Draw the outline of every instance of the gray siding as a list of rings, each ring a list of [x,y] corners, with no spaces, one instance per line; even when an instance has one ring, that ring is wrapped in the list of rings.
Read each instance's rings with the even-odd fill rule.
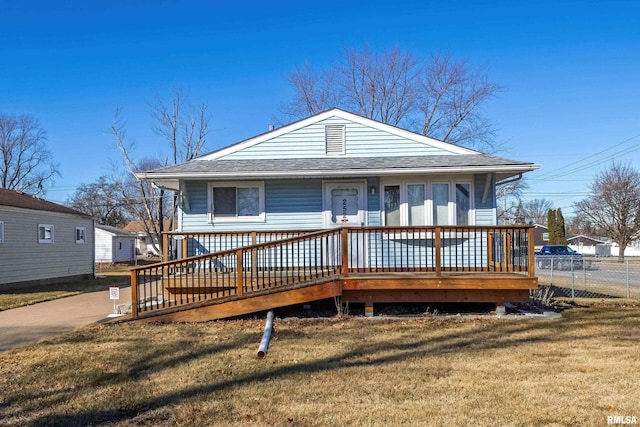
[[[93,220],[73,215],[6,207],[0,205],[0,221],[4,221],[4,243],[0,243],[0,284],[53,279],[73,276],[94,274],[94,235]],[[38,224],[50,224],[54,226],[54,242],[50,244],[38,243]],[[86,243],[78,244],[75,239],[75,227],[86,227]]]
[[[220,157],[225,160],[256,159],[271,158],[275,159],[298,158],[317,158],[325,156],[325,125],[345,125],[345,152],[343,156],[350,157],[362,157],[381,156],[392,157],[396,156],[433,155],[451,155],[449,151],[395,135],[337,117],[333,117],[305,127],[265,141],[239,151]]]

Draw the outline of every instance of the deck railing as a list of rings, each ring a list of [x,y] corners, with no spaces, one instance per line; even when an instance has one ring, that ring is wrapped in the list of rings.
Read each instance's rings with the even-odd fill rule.
[[[167,261],[172,260],[218,252],[231,249],[299,236],[308,233],[319,230],[280,230],[278,231],[257,231],[235,232],[163,232],[162,246],[163,260]]]
[[[205,253],[148,266],[135,268],[131,271],[133,314],[136,318],[140,313],[212,300],[270,292],[279,288],[311,285],[354,273],[414,272],[432,273],[438,276],[454,272],[477,273],[519,273],[534,277],[533,227],[527,226],[427,226],[421,227],[374,227],[340,228],[320,231],[254,233],[185,233],[183,238],[176,239],[179,233],[170,233],[173,241],[182,242],[183,251],[177,254],[192,254],[191,249],[197,248]],[[206,253],[229,243],[230,238],[240,246]],[[259,237],[269,241],[253,244]]]

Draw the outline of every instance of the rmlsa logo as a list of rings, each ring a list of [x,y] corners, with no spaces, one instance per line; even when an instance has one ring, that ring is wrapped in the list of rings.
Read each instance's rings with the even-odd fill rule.
[[[607,424],[612,425],[618,424],[619,425],[637,424],[637,420],[635,416],[634,416],[609,415],[611,416],[607,416]]]

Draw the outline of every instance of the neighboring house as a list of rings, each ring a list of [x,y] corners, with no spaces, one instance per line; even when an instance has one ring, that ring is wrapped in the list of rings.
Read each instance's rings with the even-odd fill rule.
[[[136,258],[136,235],[111,226],[101,225],[95,225],[95,262],[104,263],[133,262]]]
[[[534,248],[529,226],[497,227],[496,184],[518,180],[525,173],[537,169],[539,165],[493,156],[437,140],[337,109],[332,109],[216,151],[187,162],[137,174],[138,178],[151,181],[158,187],[174,191],[179,197],[177,230],[168,241],[177,244],[167,252],[180,258],[199,256],[136,269],[132,289],[135,301],[133,312],[159,310],[179,304],[197,303],[193,314],[173,314],[173,319],[210,319],[338,296],[344,301],[365,304],[365,313],[372,316],[374,302],[483,302],[528,301],[530,290],[538,287],[535,272],[528,259]],[[254,299],[243,305],[224,298]]]
[[[136,235],[136,250],[137,254],[145,256],[150,255],[156,256],[160,255],[161,247],[161,243],[157,236],[151,235],[147,232],[143,221],[139,220],[132,221],[123,228],[123,231],[132,233]],[[164,231],[170,231],[169,228],[170,223],[169,220],[164,220]]]
[[[537,251],[543,246],[549,244],[549,236],[548,227],[540,224],[534,224],[534,245]]]
[[[85,277],[94,277],[94,222],[89,216],[73,209],[16,191],[0,189],[0,290],[43,283],[49,283]]]
[[[596,238],[584,235],[577,235],[573,236],[567,237],[567,243],[571,248],[584,255],[607,256],[611,256],[611,251],[612,247],[611,242],[607,242],[606,239]]]
[[[512,179],[540,167],[531,163],[504,159],[440,141],[337,109],[333,109],[205,155],[188,162],[142,173],[137,176],[179,193],[181,202],[178,214],[178,229],[182,231],[316,229],[347,225],[391,226],[410,225],[496,225],[496,184],[503,180]]]

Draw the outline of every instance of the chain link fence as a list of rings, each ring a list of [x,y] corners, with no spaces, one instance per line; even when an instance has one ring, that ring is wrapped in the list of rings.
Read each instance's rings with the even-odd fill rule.
[[[536,272],[540,285],[553,287],[555,296],[561,296],[573,298],[611,298],[615,297],[632,298],[640,298],[640,258],[625,258],[624,262],[619,262],[617,257],[568,257],[564,255],[557,256],[547,255],[538,255],[536,259]]]

